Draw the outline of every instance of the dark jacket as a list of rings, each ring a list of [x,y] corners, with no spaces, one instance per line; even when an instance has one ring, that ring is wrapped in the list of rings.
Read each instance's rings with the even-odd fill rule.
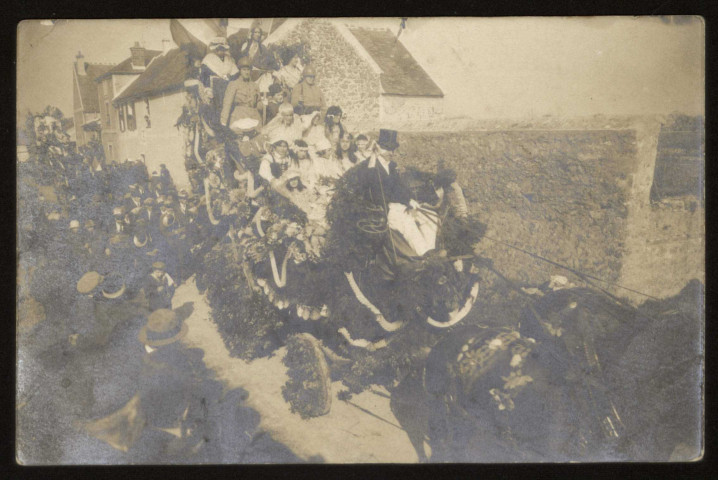
[[[362,173],[362,181],[364,185],[364,194],[366,200],[376,205],[386,209],[389,203],[397,203],[408,204],[412,198],[411,191],[401,178],[397,170],[397,164],[391,160],[389,163],[389,171],[388,173],[378,160],[371,166],[372,160],[371,158],[361,163],[360,166]]]

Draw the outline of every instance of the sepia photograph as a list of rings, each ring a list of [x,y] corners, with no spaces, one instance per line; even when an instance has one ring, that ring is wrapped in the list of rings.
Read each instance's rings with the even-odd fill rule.
[[[705,20],[700,16],[547,17],[197,18],[82,20],[24,20],[17,25],[16,182],[16,463],[28,466],[73,465],[666,462],[697,462],[704,456],[705,261]]]

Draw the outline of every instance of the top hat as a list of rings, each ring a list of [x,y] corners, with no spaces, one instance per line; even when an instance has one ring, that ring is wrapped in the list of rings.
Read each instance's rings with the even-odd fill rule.
[[[384,129],[380,129],[379,134],[379,138],[377,144],[383,149],[389,151],[393,151],[400,146],[397,140],[397,131],[393,130]]]
[[[140,331],[138,335],[138,340],[145,345],[152,347],[157,347],[172,344],[187,335],[188,327],[186,323],[179,320],[176,312],[169,309],[157,309],[149,315],[146,325]]]

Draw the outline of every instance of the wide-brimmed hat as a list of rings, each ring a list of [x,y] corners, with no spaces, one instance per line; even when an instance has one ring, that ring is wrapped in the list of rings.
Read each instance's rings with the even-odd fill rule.
[[[103,278],[101,289],[103,297],[110,299],[115,299],[121,297],[124,293],[126,289],[126,286],[122,276],[117,273],[113,272]]]
[[[166,265],[165,263],[161,261],[157,261],[152,264],[152,268],[154,269],[161,270],[166,270]]]
[[[257,128],[260,122],[256,119],[246,117],[248,118],[242,118],[235,121],[230,125],[230,129],[235,133],[244,133],[249,132]]]
[[[78,292],[82,294],[86,294],[91,293],[102,281],[104,277],[95,271],[91,271],[86,273],[81,277],[77,283],[76,287]]]
[[[75,228],[80,228],[80,224],[78,220],[71,220],[69,224],[69,227],[70,229]]]
[[[209,43],[209,49],[213,51],[215,50],[222,49],[229,50],[229,45],[227,39],[224,37],[214,37]]]
[[[91,219],[90,219],[86,221],[84,226],[86,227],[84,228],[92,227],[96,226],[95,225],[94,221]]]
[[[379,138],[376,143],[383,149],[388,151],[392,151],[399,147],[399,143],[397,141],[397,131],[393,130],[384,129],[380,129],[379,134]]]
[[[188,331],[188,327],[186,323],[179,320],[177,313],[169,309],[157,309],[149,315],[146,325],[142,327],[138,335],[138,340],[145,345],[152,347],[158,347],[171,344],[186,336]]]
[[[119,206],[114,208],[113,209],[113,216],[124,216],[125,212],[123,207]]]

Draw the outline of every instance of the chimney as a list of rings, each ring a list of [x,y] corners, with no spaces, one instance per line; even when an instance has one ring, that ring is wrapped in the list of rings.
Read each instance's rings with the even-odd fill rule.
[[[145,68],[145,52],[146,54],[145,48],[140,46],[139,42],[135,42],[134,46],[130,48],[131,52],[131,62],[133,67],[138,67]]]
[[[162,50],[165,55],[168,51],[169,51],[171,47],[171,43],[170,40],[166,39],[163,39],[162,42]]]
[[[75,64],[77,73],[79,75],[85,76],[87,73],[86,69],[87,65],[84,60],[84,57],[80,50],[76,56]]]

